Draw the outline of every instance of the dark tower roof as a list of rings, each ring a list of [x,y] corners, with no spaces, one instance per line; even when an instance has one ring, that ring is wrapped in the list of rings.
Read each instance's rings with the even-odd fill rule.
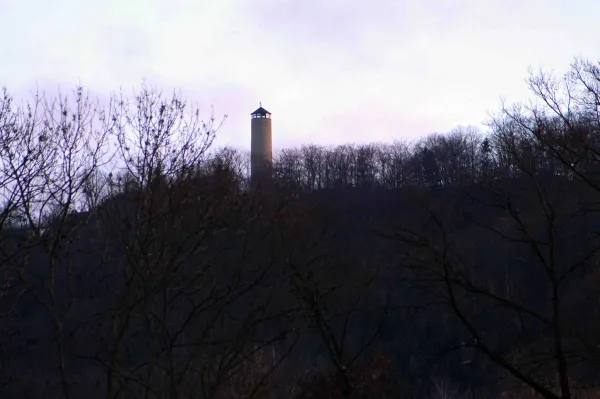
[[[263,116],[272,114],[269,112],[261,106],[252,113],[251,114],[252,116],[257,115]]]

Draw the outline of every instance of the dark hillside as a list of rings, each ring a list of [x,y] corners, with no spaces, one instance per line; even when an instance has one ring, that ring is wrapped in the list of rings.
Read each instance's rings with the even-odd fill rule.
[[[386,397],[429,398],[436,392],[454,392],[469,398],[589,398],[598,392],[600,369],[600,290],[600,183],[597,172],[600,148],[598,120],[588,117],[597,111],[597,68],[591,63],[574,64],[579,109],[504,109],[491,120],[487,136],[467,127],[429,136],[414,143],[351,145],[323,148],[313,145],[281,151],[274,159],[271,177],[250,185],[248,158],[232,149],[210,150],[216,128],[186,113],[185,102],[144,89],[131,103],[115,102],[100,129],[64,104],[46,110],[49,115],[30,115],[6,99],[0,115],[0,188],[5,201],[0,209],[0,349],[1,397],[98,398],[381,398]],[[538,85],[543,76],[529,81],[540,100],[573,86]],[[120,168],[109,169],[101,153],[113,156]],[[80,95],[77,109],[86,111],[85,99]],[[82,128],[68,122],[79,117]]]

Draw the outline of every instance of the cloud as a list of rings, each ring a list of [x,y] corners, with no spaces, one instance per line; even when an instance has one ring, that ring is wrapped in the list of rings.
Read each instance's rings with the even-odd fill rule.
[[[379,0],[372,2],[349,0],[221,0],[217,1],[175,0],[154,3],[140,0],[89,2],[74,0],[22,0],[0,3],[0,35],[6,39],[0,49],[0,82],[8,85],[11,92],[27,94],[38,85],[49,90],[60,85],[64,90],[80,82],[95,93],[105,94],[122,87],[128,93],[144,80],[167,91],[178,88],[207,115],[214,104],[216,115],[229,114],[218,142],[249,147],[249,114],[261,100],[273,114],[276,147],[298,142],[364,141],[367,136],[377,140],[451,129],[455,124],[481,123],[488,112],[497,109],[501,95],[506,95],[510,101],[526,99],[528,95],[523,79],[529,66],[565,70],[575,54],[596,58],[600,32],[594,19],[600,11],[600,1],[576,0],[570,3],[542,0]]]

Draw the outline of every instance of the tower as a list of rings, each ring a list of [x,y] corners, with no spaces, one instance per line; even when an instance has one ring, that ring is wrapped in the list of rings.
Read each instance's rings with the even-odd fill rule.
[[[271,114],[260,104],[259,108],[254,111],[251,115],[251,183],[255,184],[269,175],[271,169],[272,159],[272,123]]]

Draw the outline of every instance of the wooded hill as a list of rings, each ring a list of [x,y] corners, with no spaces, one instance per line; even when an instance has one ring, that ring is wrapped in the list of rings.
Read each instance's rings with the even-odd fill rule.
[[[204,123],[176,94],[169,98],[145,88],[132,100],[116,95],[106,108],[100,108],[79,89],[70,97],[50,102],[40,95],[26,107],[16,107],[7,92],[0,104],[0,181],[4,203],[0,217],[0,264],[2,279],[0,341],[3,397],[282,398],[330,398],[447,397],[458,393],[467,397],[592,397],[597,391],[600,351],[598,284],[599,280],[600,128],[600,71],[595,63],[577,59],[563,80],[542,73],[530,76],[529,83],[537,102],[530,106],[501,107],[485,135],[469,127],[430,136],[414,143],[347,145],[329,148],[310,145],[280,152],[273,163],[273,178],[256,190],[248,190],[248,155],[231,149],[211,150],[219,123],[213,118]]]

